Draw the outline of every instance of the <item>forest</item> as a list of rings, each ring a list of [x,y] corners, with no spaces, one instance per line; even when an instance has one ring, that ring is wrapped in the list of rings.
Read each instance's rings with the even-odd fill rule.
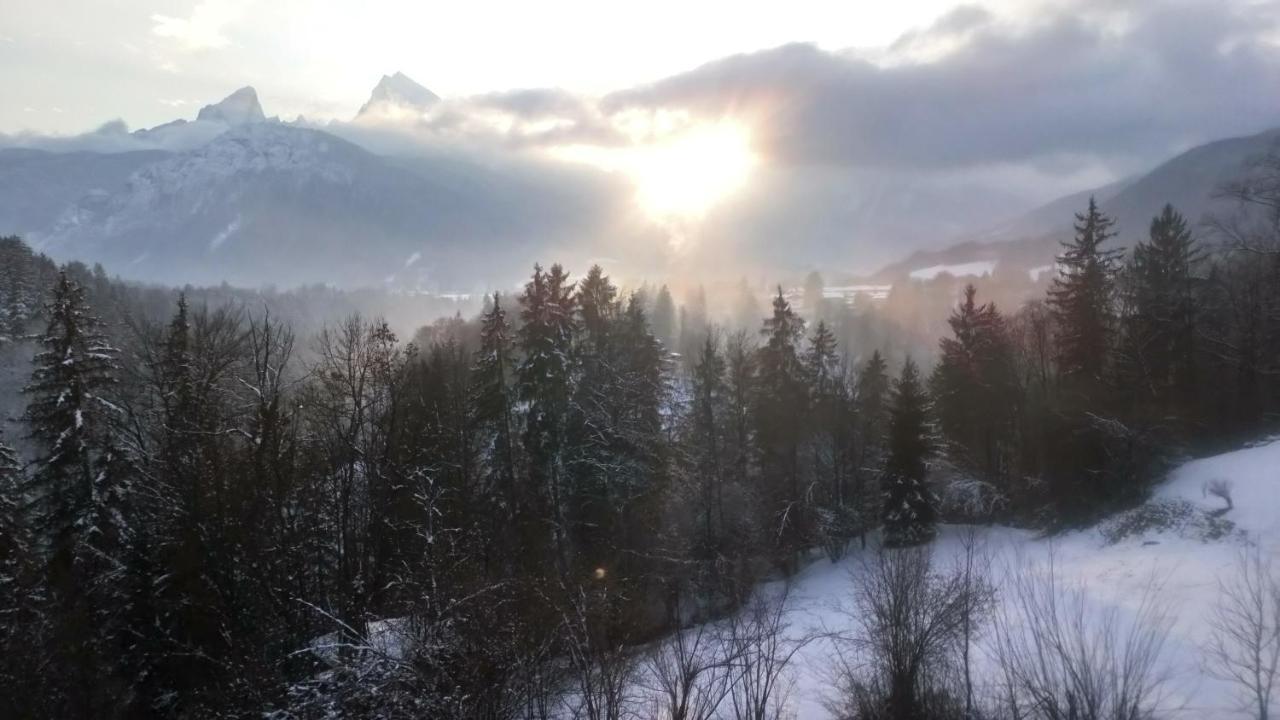
[[[1113,247],[1113,221],[1092,201],[1079,213],[1046,297],[1000,309],[970,285],[955,299],[930,364],[840,338],[848,309],[815,301],[795,309],[781,288],[752,328],[716,324],[702,305],[622,290],[596,265],[578,279],[562,266],[535,267],[522,292],[489,296],[479,317],[438,320],[404,342],[383,319],[353,314],[307,334],[245,302],[195,303],[173,290],[162,322],[141,311],[155,296],[74,263],[60,268],[16,238],[0,240],[0,345],[35,347],[17,437],[0,446],[0,716],[18,718],[699,718],[782,718],[774,685],[791,652],[780,637],[780,605],[756,591],[760,584],[877,544],[891,549],[868,557],[871,581],[855,593],[867,658],[835,685],[833,711],[844,718],[1149,718],[1154,685],[1139,660],[1158,651],[1159,614],[1129,639],[1134,661],[1080,673],[1089,637],[1062,638],[1051,660],[995,620],[1008,683],[994,702],[973,697],[967,637],[995,591],[1016,594],[1042,640],[1068,631],[1033,580],[1004,588],[932,565],[926,548],[940,524],[1011,525],[1053,534],[1137,505],[1172,463],[1266,434],[1280,409],[1280,189],[1262,180],[1233,187],[1242,212],[1208,226],[1192,225],[1169,205],[1151,221],[1149,239],[1127,250]]]

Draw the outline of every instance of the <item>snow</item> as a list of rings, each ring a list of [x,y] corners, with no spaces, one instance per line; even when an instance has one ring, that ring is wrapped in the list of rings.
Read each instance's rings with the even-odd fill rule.
[[[379,116],[389,117],[419,117],[433,106],[440,101],[440,97],[400,72],[390,76],[384,75],[372,92],[370,98],[357,114],[357,119]]]
[[[1234,689],[1202,673],[1201,649],[1208,633],[1207,620],[1217,599],[1217,579],[1231,571],[1242,548],[1242,539],[1235,535],[1209,542],[1177,529],[1148,531],[1109,544],[1102,534],[1103,525],[1043,540],[1024,530],[1001,527],[977,528],[981,541],[992,555],[995,585],[1001,588],[1000,575],[1013,566],[1028,563],[1042,567],[1052,558],[1056,573],[1066,587],[1084,587],[1093,611],[1118,610],[1121,617],[1131,617],[1153,577],[1161,584],[1160,599],[1169,603],[1177,619],[1166,647],[1170,668],[1175,674],[1170,705],[1182,707],[1171,717],[1213,720],[1237,717]],[[1224,502],[1203,491],[1208,481],[1220,478],[1232,481],[1235,508],[1223,515],[1267,555],[1280,559],[1280,440],[1187,463],[1174,470],[1153,494],[1152,502],[1186,502],[1206,512],[1223,508]],[[837,608],[850,597],[862,554],[856,550],[839,563],[817,560],[798,574],[793,589],[792,627],[798,630],[851,631],[850,619]],[[823,720],[829,716],[822,703],[830,691],[831,644],[821,640],[803,648],[794,667],[796,685],[791,696],[798,720]],[[935,561],[945,563],[960,556],[966,527],[943,526],[933,545]],[[982,670],[990,660],[979,637],[976,679],[990,675]]]
[[[406,656],[407,636],[409,631],[407,618],[390,618],[369,623],[363,640],[352,641],[336,632],[321,636],[312,641],[310,649],[318,657],[328,663],[336,663],[339,653],[343,649],[349,649],[372,653],[376,656],[394,660],[401,660]]]
[[[255,90],[251,87],[242,87],[218,103],[204,107],[198,112],[197,121],[209,121],[220,122],[235,126],[266,121],[265,114],[260,104]]]
[[[1103,532],[1109,523],[1045,539],[1025,530],[1003,527],[942,526],[931,548],[940,567],[960,559],[969,531],[976,533],[980,552],[991,557],[991,579],[997,590],[997,603],[1010,600],[999,592],[1008,585],[1001,576],[1015,568],[1044,567],[1051,561],[1062,588],[1084,590],[1091,618],[1114,612],[1121,623],[1134,616],[1153,580],[1159,587],[1158,600],[1168,603],[1177,618],[1165,646],[1165,668],[1172,673],[1167,705],[1173,711],[1161,717],[1214,720],[1238,717],[1235,689],[1202,673],[1201,652],[1208,629],[1206,621],[1216,601],[1218,579],[1231,570],[1244,544],[1255,544],[1270,557],[1280,557],[1280,473],[1280,440],[1273,439],[1257,446],[1188,462],[1175,469],[1155,491],[1149,503],[1187,502],[1200,511],[1221,510],[1223,501],[1205,492],[1206,484],[1215,479],[1230,479],[1235,508],[1223,515],[1242,532],[1209,542],[1180,527],[1138,533],[1110,543]],[[853,621],[841,608],[848,607],[861,563],[879,540],[869,536],[867,551],[858,551],[856,541],[849,556],[836,564],[819,558],[793,578],[787,620],[787,637],[815,637],[796,654],[789,669],[791,688],[787,695],[795,720],[825,720],[831,716],[824,706],[832,688],[833,648],[829,637],[853,631]],[[364,648],[382,657],[397,659],[405,656],[405,619],[395,618],[371,623]],[[978,691],[995,676],[981,627],[974,648],[974,679]],[[332,663],[340,642],[336,633],[317,638],[310,647],[318,656]],[[783,585],[775,579],[756,592],[777,594]]]
[[[881,301],[886,300],[893,286],[889,284],[863,284],[861,285],[837,286],[827,286],[823,288],[823,298],[829,300],[841,300],[851,304],[859,294],[873,301]]]
[[[916,280],[932,280],[942,273],[947,273],[955,277],[990,275],[998,262],[994,260],[987,260],[948,265],[937,265],[910,271],[909,278]]]
[[[1043,274],[1054,270],[1054,265],[1051,264],[1047,265],[1043,265],[1028,269],[1029,276],[1032,282],[1038,282]]]

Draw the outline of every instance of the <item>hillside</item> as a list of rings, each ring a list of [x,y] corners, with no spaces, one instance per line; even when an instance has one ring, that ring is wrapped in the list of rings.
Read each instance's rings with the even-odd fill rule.
[[[1115,607],[1123,618],[1131,615],[1151,577],[1161,583],[1160,599],[1168,601],[1177,618],[1167,645],[1168,670],[1175,674],[1169,706],[1183,706],[1175,717],[1218,719],[1235,717],[1231,688],[1200,673],[1199,659],[1209,628],[1205,622],[1217,598],[1217,579],[1231,570],[1237,554],[1247,543],[1256,543],[1271,557],[1280,561],[1280,504],[1275,503],[1280,481],[1273,469],[1280,463],[1280,440],[1261,445],[1185,463],[1170,474],[1145,509],[1111,519],[1093,528],[1045,539],[1020,530],[998,527],[978,529],[980,541],[991,555],[996,588],[1008,587],[1001,574],[1025,563],[1044,568],[1051,558],[1064,587],[1085,587],[1095,614]],[[836,609],[851,596],[862,555],[856,552],[837,565],[819,559],[800,574],[793,589],[792,633],[850,631],[850,620]],[[822,703],[829,693],[830,644],[821,640],[803,649],[795,667],[796,686],[792,695],[799,720],[820,720],[829,716]],[[1204,539],[1200,523],[1206,512],[1222,508],[1222,501],[1204,495],[1204,484],[1217,477],[1232,480],[1235,508],[1221,517],[1233,524],[1235,530],[1217,541]],[[1118,531],[1140,511],[1144,517],[1178,515],[1168,509],[1190,506],[1191,514],[1162,528],[1155,527],[1127,534]],[[965,527],[945,527],[933,547],[936,559],[944,562],[959,556]],[[977,676],[990,681],[990,672],[980,670],[991,658],[979,651]]]
[[[963,265],[978,262],[993,262],[1007,273],[1026,271],[1052,263],[1062,241],[1071,237],[1074,214],[1086,207],[1090,195],[1096,198],[1102,209],[1116,220],[1116,245],[1128,247],[1145,238],[1152,218],[1169,202],[1195,226],[1202,225],[1210,216],[1231,212],[1232,202],[1213,197],[1222,185],[1247,172],[1246,161],[1269,150],[1280,137],[1280,129],[1273,129],[1254,135],[1217,141],[1191,148],[1142,175],[1061,198],[944,249],[918,252],[883,268],[873,277],[888,282],[926,267]]]

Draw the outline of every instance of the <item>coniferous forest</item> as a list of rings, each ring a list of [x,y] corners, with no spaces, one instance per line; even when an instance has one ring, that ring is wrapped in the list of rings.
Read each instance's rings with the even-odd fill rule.
[[[849,347],[828,307],[793,307],[782,289],[746,328],[721,327],[663,290],[653,299],[620,289],[600,268],[535,267],[521,292],[488,296],[482,315],[437,321],[409,342],[375,317],[340,317],[307,334],[248,303],[198,303],[174,290],[159,321],[143,310],[141,291],[75,264],[58,268],[14,237],[0,241],[0,335],[35,352],[23,389],[19,436],[0,443],[0,716],[16,718],[754,718],[777,718],[771,686],[785,654],[767,644],[781,620],[753,590],[875,543],[910,549],[932,540],[939,523],[1001,524],[1057,533],[1138,504],[1171,463],[1272,430],[1280,401],[1280,234],[1274,223],[1202,229],[1166,206],[1136,247],[1115,247],[1113,221],[1090,200],[1061,251],[1050,292],[1019,307],[996,307],[969,285],[956,300],[932,357],[893,357],[882,347]],[[969,628],[972,606],[992,590],[935,574],[910,552],[876,566],[858,597],[861,621],[899,633],[921,650],[909,663],[893,654],[850,680],[839,714],[851,718],[972,718],[980,715],[940,659],[954,645],[937,628]],[[1087,713],[1010,703],[983,710],[982,718],[1141,718],[1139,699]],[[884,604],[897,590],[927,576],[910,594],[937,623]],[[731,640],[712,646],[699,629],[727,621]],[[1261,186],[1241,198],[1264,210],[1280,199]],[[655,681],[633,690],[639,663]]]

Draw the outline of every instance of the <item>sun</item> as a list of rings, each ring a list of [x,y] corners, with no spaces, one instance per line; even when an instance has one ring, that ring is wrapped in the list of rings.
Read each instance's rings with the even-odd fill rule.
[[[747,182],[757,162],[747,127],[730,120],[696,124],[653,136],[624,147],[578,146],[559,148],[557,154],[563,158],[596,166],[626,176],[635,188],[637,205],[656,222],[699,220],[713,207]]]
[[[738,189],[747,181],[756,162],[748,132],[740,125],[724,122],[695,128],[658,143],[637,148],[627,170],[636,185],[638,203],[645,211],[656,218],[698,219],[717,203]]]

